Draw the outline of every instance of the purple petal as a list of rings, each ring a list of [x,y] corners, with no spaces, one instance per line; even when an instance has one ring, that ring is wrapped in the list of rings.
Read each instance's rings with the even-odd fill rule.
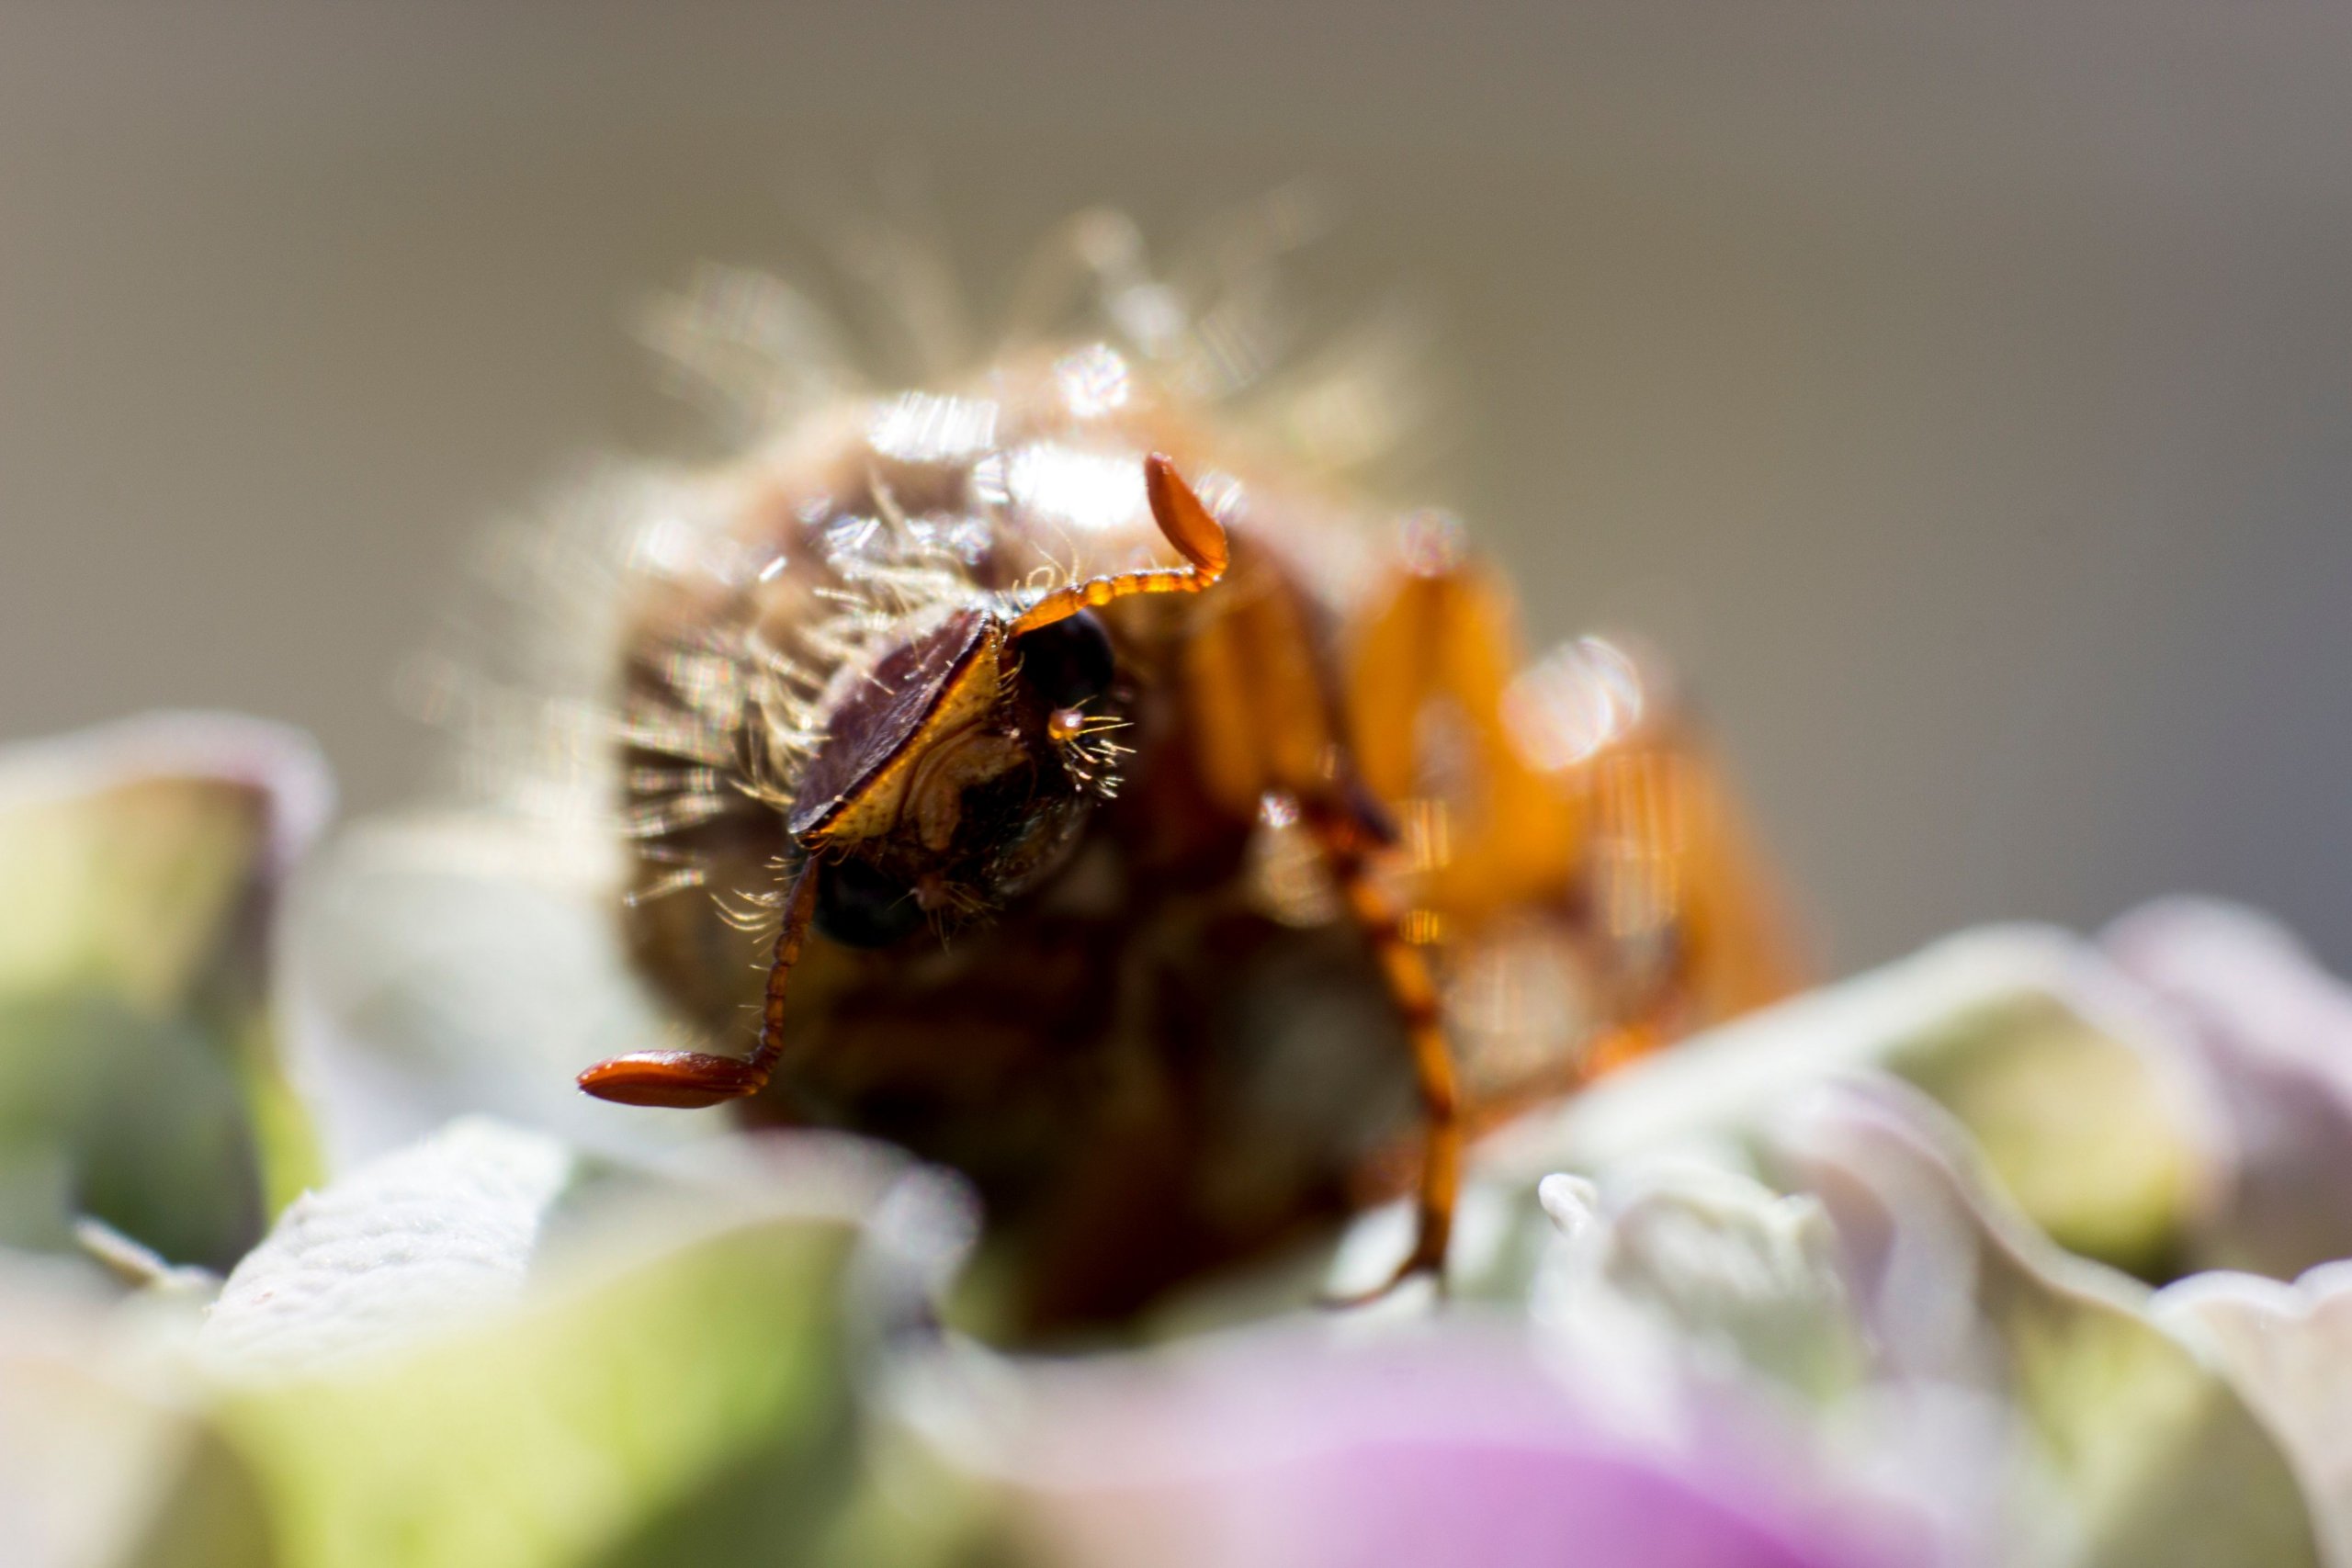
[[[1074,1565],[1186,1563],[1347,1568],[1388,1563],[1623,1564],[1661,1568],[1874,1568],[1928,1560],[1926,1551],[1894,1551],[1889,1518],[1865,1516],[1793,1463],[1747,1451],[1719,1432],[1688,1443],[1641,1442],[1607,1429],[1518,1346],[1456,1333],[1412,1346],[1337,1352],[1297,1334],[1272,1335],[1174,1361],[1069,1368],[1046,1374],[1029,1439],[1003,1467],[1028,1504],[1023,1518],[1052,1560]]]
[[[2177,898],[2146,906],[2117,921],[2103,939],[2118,964],[2173,1008],[2219,1081],[2222,1102],[2241,1147],[2236,1191],[2205,1235],[2200,1260],[2288,1279],[2321,1261],[2352,1255],[2352,991],[2322,969],[2290,932],[2256,912],[2218,902]]]

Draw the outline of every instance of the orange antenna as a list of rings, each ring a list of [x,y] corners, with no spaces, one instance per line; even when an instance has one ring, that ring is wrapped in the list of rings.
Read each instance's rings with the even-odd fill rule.
[[[1162,592],[1198,592],[1221,579],[1230,559],[1226,532],[1166,457],[1152,453],[1144,462],[1147,496],[1160,531],[1189,564],[1183,567],[1148,569],[1092,578],[1060,588],[1046,595],[1012,623],[1011,635],[1016,637],[1065,619],[1088,607],[1100,606],[1133,594]]]
[[[702,1108],[753,1094],[764,1087],[782,1052],[784,1006],[788,977],[798,959],[816,901],[818,869],[813,856],[804,861],[786,897],[781,926],[767,978],[759,1038],[751,1058],[743,1059],[690,1051],[646,1051],[627,1054],[594,1064],[579,1075],[578,1086],[591,1096],[623,1104],[676,1108]]]

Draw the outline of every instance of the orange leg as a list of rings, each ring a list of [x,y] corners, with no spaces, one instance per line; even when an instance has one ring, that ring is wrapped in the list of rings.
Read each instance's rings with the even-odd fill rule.
[[[1574,1070],[1577,1080],[1607,1070],[1686,1032],[1784,995],[1799,972],[1769,875],[1739,827],[1727,787],[1656,682],[1644,682],[1622,652],[1605,646],[1523,672],[1510,596],[1499,578],[1473,559],[1439,550],[1403,567],[1351,628],[1346,690],[1352,761],[1365,784],[1406,816],[1416,936],[1469,942],[1498,922],[1583,911],[1600,953],[1603,1027]],[[1490,1118],[1518,1095],[1568,1087],[1548,1076],[1509,1089],[1489,1084],[1477,1107],[1454,1108],[1454,1068],[1437,1024],[1425,948],[1403,942],[1384,888],[1364,879],[1362,848],[1330,844],[1326,844],[1355,916],[1373,935],[1409,1028],[1429,1122],[1419,1239],[1397,1280],[1442,1262],[1465,1121]]]
[[[1771,876],[1748,838],[1728,783],[1679,714],[1658,714],[1562,780],[1581,795],[1591,829],[1582,876],[1597,936],[1638,953],[1664,932],[1670,940],[1660,972],[1629,968],[1620,1007],[1621,1037],[1596,1071],[1636,1053],[1645,1037],[1651,1044],[1768,1003],[1796,989],[1804,967]]]
[[[1471,938],[1494,922],[1544,910],[1580,909],[1598,937],[1605,1031],[1593,1045],[1588,1070],[1600,1073],[1667,1040],[1786,995],[1803,971],[1767,868],[1747,840],[1727,784],[1676,705],[1670,687],[1611,645],[1586,638],[1523,670],[1508,591],[1476,560],[1442,556],[1397,573],[1353,629],[1349,670],[1350,732],[1363,779],[1413,825],[1414,905],[1448,941]]]
[[[1506,692],[1521,661],[1511,598],[1500,578],[1474,560],[1399,572],[1351,629],[1347,673],[1348,732],[1363,781],[1412,825],[1416,903],[1453,927],[1476,925],[1556,896],[1572,875],[1583,826],[1564,806],[1557,789],[1527,763],[1506,722]]]
[[[1387,852],[1395,837],[1359,780],[1356,759],[1341,739],[1332,683],[1315,654],[1312,624],[1302,592],[1267,557],[1243,552],[1233,560],[1233,578],[1187,644],[1185,671],[1197,762],[1211,795],[1236,815],[1254,814],[1268,795],[1289,798],[1322,852],[1353,920],[1368,938],[1407,1031],[1425,1122],[1415,1246],[1393,1279],[1360,1300],[1375,1299],[1417,1274],[1442,1274],[1459,1175],[1464,1131],[1453,1055],[1442,1032],[1436,988],[1425,950],[1405,940],[1402,912],[1372,872],[1372,857]]]
[[[784,1008],[789,974],[797,964],[814,909],[817,886],[816,861],[805,860],[787,891],[766,985],[759,1040],[750,1059],[689,1051],[649,1051],[630,1053],[596,1063],[579,1075],[579,1087],[592,1096],[622,1104],[677,1108],[702,1108],[754,1094],[765,1086],[782,1050]]]
[[[1375,1289],[1330,1304],[1353,1305],[1378,1300],[1418,1274],[1430,1274],[1443,1289],[1443,1274],[1459,1182],[1464,1128],[1453,1055],[1442,1026],[1439,998],[1424,952],[1405,939],[1399,912],[1383,886],[1371,876],[1368,857],[1379,841],[1357,811],[1304,802],[1301,817],[1320,841],[1351,913],[1370,942],[1408,1034],[1423,1115],[1423,1156],[1417,1194],[1415,1234],[1412,1248],[1389,1279]]]

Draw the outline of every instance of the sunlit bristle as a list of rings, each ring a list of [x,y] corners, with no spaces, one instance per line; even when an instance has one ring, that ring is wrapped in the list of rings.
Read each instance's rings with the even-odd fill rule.
[[[628,808],[623,816],[623,830],[632,838],[657,838],[713,820],[728,808],[724,798],[716,795],[690,794],[646,798]]]
[[[698,865],[681,865],[628,890],[623,896],[625,904],[631,908],[645,907],[683,891],[703,886],[707,880],[707,869]]]
[[[719,787],[720,776],[718,768],[705,765],[688,768],[663,768],[645,766],[631,769],[627,776],[628,787],[634,793],[645,795],[677,794],[715,795]]]
[[[1081,707],[1059,710],[1050,717],[1047,732],[1069,777],[1083,790],[1105,800],[1115,796],[1120,783],[1115,766],[1120,757],[1132,754],[1133,749],[1108,739],[1111,734],[1130,728],[1131,721],[1120,716],[1088,712]]]

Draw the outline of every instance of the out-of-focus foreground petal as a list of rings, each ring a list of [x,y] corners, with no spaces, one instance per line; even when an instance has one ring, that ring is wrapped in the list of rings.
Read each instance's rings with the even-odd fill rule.
[[[227,715],[160,714],[0,753],[0,1242],[52,1251],[70,1248],[75,1217],[91,1214],[173,1261],[225,1267],[255,1240],[268,1215],[312,1177],[308,1124],[282,1077],[267,1014],[267,963],[277,885],[326,819],[332,787],[310,741],[284,728]]]
[[[1184,1345],[1071,1358],[1001,1355],[940,1331],[930,1304],[969,1224],[936,1180],[865,1145],[819,1136],[714,1138],[630,1167],[605,1165],[541,1130],[469,1121],[358,1168],[295,1208],[230,1280],[174,1381],[123,1381],[164,1412],[124,1442],[153,1464],[92,1472],[145,1519],[143,1562],[203,1551],[286,1568],[374,1562],[390,1540],[415,1563],[1039,1562],[1056,1565],[1439,1561],[1875,1565],[2312,1563],[2316,1553],[2296,1471],[2224,1373],[2150,1319],[2143,1285],[2045,1240],[2047,1230],[2143,1265],[2207,1224],[2231,1173],[2231,1144],[2200,1099],[2201,1063],[2080,946],[2038,932],[1972,937],[1645,1063],[1496,1140],[1474,1160],[1459,1232],[1457,1305],[1433,1322],[1408,1292],[1374,1311],[1257,1323]],[[1359,1225],[1345,1270],[1385,1265],[1404,1216],[1383,1213]],[[157,1357],[98,1356],[114,1378]]]
[[[2149,1319],[2146,1290],[2118,1272],[2062,1252],[2020,1221],[1974,1173],[1965,1143],[1905,1094],[1834,1089],[1803,1107],[1776,1139],[1792,1177],[1826,1204],[1846,1252],[1848,1283],[1883,1359],[1905,1379],[1985,1389],[2010,1413],[2021,1472],[2015,1477],[1996,1561],[2113,1564],[2311,1563],[2319,1561],[2310,1515],[2286,1453],[2236,1387]]]
[[[173,1477],[187,1466],[198,1444],[194,1424],[136,1365],[145,1337],[105,1282],[65,1259],[0,1252],[0,1559],[15,1568],[98,1568],[123,1561]],[[211,1535],[223,1548],[237,1544],[225,1527]]]
[[[901,1247],[910,1242],[905,1161],[847,1139],[796,1139],[765,1155],[747,1145],[727,1170],[628,1174],[588,1164],[542,1134],[474,1120],[360,1168],[297,1207],[233,1276],[189,1350],[181,1399],[209,1446],[151,1521],[143,1561],[257,1562],[288,1568],[400,1562],[422,1568],[640,1562],[752,1563],[818,1554],[862,1481],[854,1376],[867,1333],[896,1319],[918,1273],[877,1264],[885,1227]]]
[[[2352,990],[2319,967],[2301,942],[2277,922],[2248,909],[2209,900],[2169,899],[2137,909],[2109,929],[2103,943],[2123,969],[2174,1008],[2210,1068],[2218,1100],[2233,1124],[2240,1151],[2237,1179],[2227,1206],[2199,1229],[2194,1250],[2197,1261],[2288,1279],[2323,1261],[2352,1256]]]
[[[1499,1305],[1527,1300],[1541,1324],[1583,1346],[1586,1386],[1612,1392],[1620,1410],[1689,1427],[1672,1393],[1696,1377],[1812,1405],[1809,1438],[1938,1514],[1947,1543],[1966,1561],[2090,1562],[2310,1562],[2313,1550],[2293,1470],[2231,1384],[2145,1318],[2146,1287],[2092,1258],[2160,1276],[2222,1208],[2234,1173],[2234,1144],[2200,1059],[2163,1011],[2082,943],[2056,932],[2005,929],[1956,937],[1912,959],[1726,1027],[1632,1067],[1493,1139],[1474,1157],[1455,1252],[1462,1293]],[[1385,1265],[1403,1238],[1394,1212],[1367,1218],[1334,1273],[1343,1285]]]
[[[650,1154],[726,1132],[727,1119],[699,1112],[615,1106],[580,1093],[573,1080],[582,1067],[603,1057],[678,1043],[623,953],[615,912],[619,897],[612,843],[565,827],[493,812],[454,809],[370,819],[352,826],[317,856],[295,886],[282,990],[331,1167],[339,1170],[413,1141],[454,1116],[481,1112],[555,1132],[573,1142],[611,1152]]]
[[[1338,1347],[1313,1325],[1294,1325],[1145,1355],[998,1368],[996,1391],[1011,1419],[959,1427],[933,1406],[929,1422],[948,1452],[1005,1490],[1007,1538],[1022,1560],[1069,1568],[1158,1568],[1212,1562],[1241,1568],[1341,1568],[1393,1562],[1472,1562],[1501,1568],[1573,1562],[1631,1568],[1874,1568],[1934,1561],[1926,1541],[1904,1539],[1892,1519],[1833,1516],[1768,1461],[1728,1442],[1675,1447],[1634,1439],[1594,1418],[1527,1348],[1490,1325],[1461,1320],[1438,1334],[1370,1346]]]
[[[2221,1201],[2231,1180],[2235,1150],[2200,1060],[2154,1007],[2080,940],[2047,927],[1993,927],[1952,936],[1910,958],[1740,1019],[1621,1070],[1550,1112],[1532,1115],[1487,1142],[1477,1169],[1528,1194],[1545,1172],[1602,1170],[1631,1160],[1671,1156],[1751,1169],[1770,1115],[1825,1081],[1894,1077],[1918,1087],[1963,1126],[2004,1190],[2039,1227],[2067,1249],[2140,1272],[2159,1273]]]
[[[2352,1263],[2337,1262],[2312,1270],[2291,1286],[2256,1276],[2221,1272],[2195,1275],[2159,1292],[2153,1308],[2156,1319],[2206,1349],[2282,1438],[2304,1482],[2332,1564],[2352,1563]]]
[[[1702,1167],[1665,1166],[1633,1169],[1595,1183],[1563,1175],[1546,1177],[1538,1198],[1555,1230],[1529,1290],[1528,1311],[1539,1343],[1573,1369],[1571,1380],[1593,1404],[1628,1426],[1668,1432],[1691,1430],[1721,1417],[1727,1390],[1760,1403],[1792,1428],[1773,1439],[1776,1447],[1810,1441],[1815,1416],[1857,1392],[1866,1373],[1867,1347],[1838,1270],[1835,1235],[1821,1205],[1808,1194],[1781,1194],[1743,1176]]]
[[[239,1264],[221,1288],[197,1342],[203,1359],[229,1379],[252,1381],[322,1370],[352,1358],[383,1354],[482,1317],[519,1298],[544,1224],[576,1170],[573,1154],[552,1139],[478,1119],[454,1123],[424,1143],[378,1160],[291,1205],[268,1237]]]

